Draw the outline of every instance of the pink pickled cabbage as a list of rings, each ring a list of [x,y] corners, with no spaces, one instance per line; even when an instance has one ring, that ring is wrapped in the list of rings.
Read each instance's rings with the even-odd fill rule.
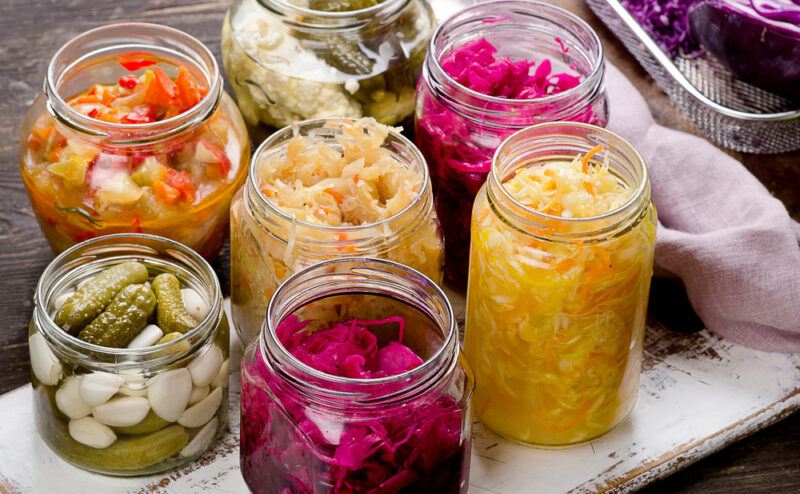
[[[695,4],[700,0],[621,0],[620,2],[663,50],[673,57],[682,55],[687,56],[699,56],[703,51],[698,42],[690,35],[688,23],[688,12],[691,6]]]
[[[241,409],[241,467],[244,478],[253,492],[281,494],[340,493],[459,493],[466,482],[469,439],[462,437],[462,409],[454,399],[440,390],[428,393],[400,406],[384,409],[368,408],[342,416],[316,406],[312,408],[297,391],[275,376],[256,351],[253,359],[246,359],[242,366]],[[279,340],[297,359],[318,370],[336,376],[370,379],[400,374],[422,364],[422,359],[403,343],[404,318],[394,317],[375,321],[353,320],[313,332],[308,331],[309,322],[290,315],[276,329]],[[398,340],[381,347],[369,327],[397,322],[399,326]]]
[[[514,60],[498,56],[496,47],[484,37],[464,44],[440,61],[443,70],[461,85],[479,93],[509,100],[507,107],[494,103],[491,109],[507,111],[516,115],[507,127],[490,126],[464,117],[441,103],[422,82],[418,88],[420,103],[416,121],[416,143],[425,156],[430,167],[437,212],[445,235],[445,279],[456,288],[465,290],[468,267],[470,222],[473,200],[488,175],[495,150],[506,137],[523,127],[549,120],[540,113],[532,114],[525,103],[571,89],[579,85],[582,77],[564,72],[554,73],[552,61]],[[566,120],[605,125],[605,120],[597,116],[589,105]],[[569,49],[561,39],[554,39],[563,53]]]

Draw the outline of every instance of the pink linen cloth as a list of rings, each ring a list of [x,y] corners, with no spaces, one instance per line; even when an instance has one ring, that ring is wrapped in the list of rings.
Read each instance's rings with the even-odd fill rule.
[[[659,217],[655,263],[657,276],[676,276],[682,279],[693,307],[708,329],[743,345],[767,351],[800,352],[800,224],[791,219],[785,207],[741,164],[702,138],[663,127],[655,123],[644,99],[619,70],[608,64],[607,87],[610,101],[611,117],[608,128],[629,141],[642,155],[649,169],[652,195]]]

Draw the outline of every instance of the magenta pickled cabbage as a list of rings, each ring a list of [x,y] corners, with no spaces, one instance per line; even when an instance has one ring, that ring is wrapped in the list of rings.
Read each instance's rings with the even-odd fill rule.
[[[552,62],[547,59],[536,62],[532,60],[513,60],[498,56],[496,47],[484,37],[464,44],[440,60],[441,68],[460,85],[483,95],[509,100],[507,105],[497,101],[492,102],[491,111],[507,111],[511,116],[507,125],[487,124],[481,119],[470,119],[444,104],[421,82],[418,89],[419,106],[416,121],[416,143],[425,156],[430,169],[437,212],[445,234],[445,279],[450,285],[462,290],[466,289],[470,236],[470,221],[474,197],[486,179],[495,150],[504,139],[516,131],[533,124],[553,120],[567,120],[603,125],[589,105],[570,115],[547,118],[538,105],[534,114],[528,104],[542,98],[560,93],[576,87],[581,83],[582,77],[565,72],[554,72]],[[554,40],[565,53],[569,49],[560,38]]]
[[[696,40],[690,34],[688,22],[688,10],[699,0],[621,0],[620,2],[660,47],[672,57],[681,56],[696,56],[702,53],[702,49]]]
[[[244,478],[253,492],[273,494],[360,493],[457,493],[466,491],[465,468],[469,447],[469,438],[462,439],[462,410],[456,401],[444,392],[428,393],[400,406],[383,409],[357,409],[344,415],[311,404],[293,388],[275,375],[256,351],[255,362],[243,364],[241,395],[241,467]],[[300,361],[318,370],[335,376],[368,379],[397,375],[421,365],[423,360],[403,343],[404,318],[394,317],[375,321],[355,320],[334,324],[329,328],[311,332],[307,328],[311,321],[302,321],[291,315],[276,328],[278,338],[287,350]],[[398,338],[381,347],[370,326],[398,323]]]

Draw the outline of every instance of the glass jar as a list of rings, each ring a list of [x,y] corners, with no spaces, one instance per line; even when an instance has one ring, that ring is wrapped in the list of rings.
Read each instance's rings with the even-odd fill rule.
[[[231,211],[231,299],[233,322],[242,341],[251,342],[260,332],[269,299],[282,281],[303,268],[324,260],[347,257],[373,257],[390,259],[407,265],[420,271],[437,282],[441,282],[444,249],[440,226],[433,207],[433,199],[425,162],[416,147],[398,132],[391,131],[383,144],[406,167],[418,173],[422,178],[417,195],[410,204],[396,214],[384,220],[355,226],[329,226],[297,220],[268,199],[260,189],[259,164],[276,154],[286,154],[289,141],[295,135],[312,136],[315,141],[337,146],[335,138],[342,132],[325,126],[334,121],[351,121],[344,119],[318,119],[304,122],[282,129],[263,142],[254,155],[248,182],[234,200]]]
[[[458,493],[467,491],[471,437],[471,398],[474,382],[469,366],[459,352],[457,324],[450,303],[439,287],[423,274],[391,261],[353,258],[327,261],[299,272],[284,283],[272,297],[260,338],[249,345],[242,360],[241,414],[241,471],[251,491],[263,493],[394,492]],[[338,328],[352,329],[363,323],[381,346],[395,344],[399,318],[399,342],[419,357],[417,366],[400,373],[374,378],[355,378],[323,372],[285,346],[287,320],[300,329],[306,324],[319,331],[330,324],[346,324]],[[338,347],[343,357],[347,351],[343,345]],[[366,340],[362,334],[356,343]]]
[[[489,177],[476,198],[473,216],[465,343],[466,354],[477,376],[475,409],[482,423],[507,438],[532,445],[551,446],[581,443],[604,434],[624,419],[633,408],[639,380],[648,296],[652,272],[657,217],[651,200],[647,169],[637,151],[621,138],[599,127],[575,123],[540,124],[514,134],[498,148]],[[548,215],[522,205],[503,185],[523,169],[552,162],[570,162],[599,144],[603,146],[611,177],[625,186],[631,197],[619,207],[599,215],[579,218]]]
[[[445,21],[434,32],[418,88],[415,128],[415,140],[430,166],[437,212],[442,222],[446,241],[445,282],[459,290],[466,290],[469,252],[470,220],[474,197],[487,177],[495,150],[506,137],[533,124],[555,121],[574,121],[606,126],[608,119],[608,107],[604,84],[604,57],[601,43],[589,25],[576,16],[558,7],[534,1],[502,0],[473,5]],[[550,62],[555,72],[573,72],[581,77],[580,83],[571,89],[535,99],[510,99],[482,94],[461,84],[445,71],[442,63],[450,55],[467,44],[484,38],[496,48],[498,57],[519,61]]]
[[[223,82],[213,54],[198,40],[178,30],[154,24],[127,23],[111,25],[88,31],[66,43],[49,62],[43,93],[34,102],[26,116],[20,136],[20,172],[41,229],[54,251],[58,253],[81,241],[101,235],[124,232],[158,234],[184,243],[208,258],[216,256],[227,234],[229,202],[245,180],[250,152],[247,130],[235,104],[223,90]],[[149,91],[162,83],[171,88],[170,102],[176,102],[176,81],[195,85],[197,103],[181,113],[155,121],[153,116],[139,115],[144,123],[128,123],[137,110],[156,111],[152,103],[140,104],[121,123],[102,120],[97,108],[113,108],[126,98],[109,100],[111,90]],[[152,76],[155,69],[163,70],[165,81]]]
[[[201,456],[227,428],[228,390],[229,327],[223,310],[221,289],[216,276],[206,261],[187,247],[164,238],[140,234],[115,234],[84,242],[62,253],[46,268],[37,285],[29,333],[34,415],[38,431],[44,441],[59,457],[81,468],[103,474],[119,476],[147,475],[171,469]],[[208,312],[196,327],[175,340],[142,348],[110,348],[89,343],[70,334],[55,323],[55,315],[64,295],[80,283],[93,278],[101,271],[126,261],[138,261],[147,267],[150,277],[157,273],[171,273],[199,295]]]
[[[371,116],[388,125],[398,124],[413,114],[415,89],[434,24],[433,13],[427,0],[340,1],[335,0],[237,0],[226,16],[222,31],[222,53],[226,71],[243,115],[251,126],[260,122],[278,129],[295,121],[325,117],[351,117]],[[367,7],[357,10],[347,10],[347,4]]]

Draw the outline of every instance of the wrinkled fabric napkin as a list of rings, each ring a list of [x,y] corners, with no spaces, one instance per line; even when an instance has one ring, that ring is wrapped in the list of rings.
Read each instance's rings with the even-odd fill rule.
[[[619,70],[608,64],[607,80],[611,117],[608,128],[626,139],[639,150],[648,166],[653,198],[659,217],[655,263],[657,276],[676,276],[682,279],[693,307],[708,329],[740,344],[765,351],[800,352],[800,225],[791,219],[785,207],[740,163],[701,138],[657,125],[654,121],[645,100]]]

